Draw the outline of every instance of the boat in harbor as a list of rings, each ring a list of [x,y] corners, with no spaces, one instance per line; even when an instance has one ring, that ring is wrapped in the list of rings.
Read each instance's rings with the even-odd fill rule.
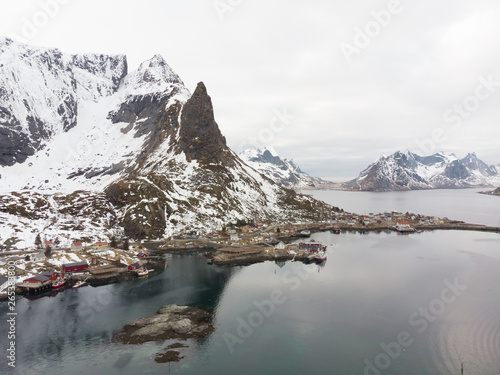
[[[138,276],[141,277],[147,276],[149,273],[149,271],[148,270],[144,268],[141,268],[136,271]]]
[[[82,286],[86,284],[86,281],[84,280],[79,280],[74,286],[73,284],[73,288],[77,288]]]
[[[396,231],[400,232],[401,233],[409,233],[417,231],[414,229],[416,228],[411,227],[409,223],[407,222],[398,222],[396,225]]]
[[[54,280],[52,284],[52,288],[54,289],[63,287],[66,284],[66,280],[63,278],[58,278]]]
[[[318,252],[315,259],[317,263],[323,263],[327,258],[326,250],[324,251]]]
[[[302,258],[307,261],[315,261],[318,263],[323,263],[326,259],[326,254],[327,246],[320,243],[299,243],[298,246],[299,250],[306,250],[303,254]]]

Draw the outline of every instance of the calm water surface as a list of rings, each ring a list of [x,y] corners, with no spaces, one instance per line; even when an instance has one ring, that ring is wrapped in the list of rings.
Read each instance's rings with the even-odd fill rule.
[[[434,375],[459,374],[463,357],[465,374],[490,375],[500,374],[500,234],[442,231],[407,235],[391,233],[368,234],[346,233],[335,235],[328,232],[314,234],[313,238],[328,245],[328,259],[324,265],[268,262],[244,267],[227,267],[209,266],[202,255],[175,256],[168,263],[168,268],[145,279],[98,287],[86,287],[62,291],[54,296],[33,300],[19,298],[17,302],[17,367],[15,373],[6,367],[4,357],[0,361],[2,374],[241,374],[397,374]],[[205,306],[214,310],[216,331],[204,341],[190,341],[190,348],[182,350],[183,359],[180,363],[158,364],[151,358],[172,342],[153,343],[131,346],[111,342],[112,335],[131,320],[152,315],[160,306],[172,303]],[[0,343],[5,354],[7,329],[5,321],[8,306],[1,302]],[[396,344],[403,337],[404,346]],[[392,206],[388,209],[403,210]]]
[[[472,223],[494,226],[500,226],[500,197],[478,194],[479,191],[489,190],[488,189],[446,189],[392,192],[354,192],[334,190],[303,191],[303,193],[311,195],[330,204],[340,207],[347,211],[361,214],[376,213],[391,211],[408,212],[432,216],[445,217],[456,220],[461,220]]]

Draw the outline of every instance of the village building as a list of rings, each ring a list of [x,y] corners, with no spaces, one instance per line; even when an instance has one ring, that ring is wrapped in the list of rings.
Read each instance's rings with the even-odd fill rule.
[[[108,242],[96,242],[93,246],[98,249],[107,249],[108,247]]]
[[[44,244],[45,248],[47,246],[53,247],[56,245],[51,241],[45,241]]]
[[[130,265],[128,265],[128,270],[131,271],[139,269],[141,266],[138,262],[134,263]]]
[[[280,241],[275,247],[275,249],[282,250],[284,250],[286,246],[284,242]]]
[[[62,269],[63,273],[83,272],[88,271],[88,267],[89,267],[87,262],[73,262],[75,263],[71,263],[63,264]]]
[[[234,233],[230,235],[230,240],[233,241],[239,241],[239,237],[238,234]]]
[[[33,253],[29,255],[31,261],[37,263],[35,262],[40,262],[46,259],[44,252],[40,251]]]
[[[52,283],[52,278],[49,274],[41,273],[43,274],[36,275],[31,277],[24,280],[23,283],[27,284],[31,284],[35,286],[44,286]]]
[[[71,250],[74,251],[82,251],[83,249],[83,247],[82,242],[78,241],[76,241],[71,244]]]
[[[396,224],[398,230],[400,230],[409,229],[410,227],[410,226],[409,222],[397,222],[397,226]]]
[[[137,257],[142,259],[143,258],[147,258],[147,254],[142,252],[138,252],[140,253],[136,254]]]

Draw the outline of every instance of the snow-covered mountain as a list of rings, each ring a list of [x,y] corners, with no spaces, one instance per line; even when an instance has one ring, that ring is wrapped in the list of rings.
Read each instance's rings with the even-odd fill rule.
[[[279,185],[287,188],[296,189],[312,189],[331,188],[337,186],[335,183],[312,176],[302,171],[299,167],[293,160],[282,158],[272,149],[268,148],[261,149],[248,149],[239,154],[240,158],[247,164],[267,177]]]
[[[41,48],[32,48],[24,44],[16,43],[9,39],[0,38],[0,166],[12,165],[22,161],[47,145],[54,137],[75,127],[78,120],[79,102],[83,99],[91,102],[95,102],[116,92],[121,81],[127,70],[126,60],[124,56],[87,55],[66,55],[55,49]]]
[[[332,208],[321,202],[279,187],[246,164],[229,148],[215,121],[211,100],[203,83],[199,83],[192,95],[161,56],[157,55],[141,64],[137,70],[128,73],[126,57],[89,54],[69,55],[54,49],[32,47],[6,39],[0,39],[0,245],[18,243],[18,248],[32,244],[38,231],[51,238],[58,236],[63,242],[75,238],[95,239],[122,232],[134,238],[159,238],[188,229],[213,230],[238,219],[281,221],[318,218],[330,214]]]
[[[475,153],[469,153],[466,157],[459,159],[453,154],[446,154],[442,152],[429,156],[423,157],[408,151],[404,152],[399,151],[387,157],[383,156],[360,173],[356,179],[343,183],[342,188],[349,190],[376,191],[411,190],[442,188],[464,188],[490,186],[498,186],[500,182],[500,168],[496,166],[489,166],[478,158]]]

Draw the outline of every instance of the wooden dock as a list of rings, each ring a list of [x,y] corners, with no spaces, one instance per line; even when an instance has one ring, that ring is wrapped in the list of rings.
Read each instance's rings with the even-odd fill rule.
[[[88,269],[90,274],[94,276],[105,276],[122,272],[123,268],[124,267],[117,267],[116,265],[110,264],[112,265],[108,265],[93,267]]]

